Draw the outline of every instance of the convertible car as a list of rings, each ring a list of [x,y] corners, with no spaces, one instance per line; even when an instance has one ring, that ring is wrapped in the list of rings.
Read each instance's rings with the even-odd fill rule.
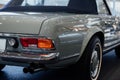
[[[37,71],[43,70],[46,69],[54,69],[63,68],[67,67],[71,65],[80,66],[78,67],[82,69],[81,73],[84,75],[84,80],[97,80],[98,77],[100,72],[102,60],[102,55],[107,52],[111,50],[115,49],[115,52],[118,58],[120,57],[120,49],[120,12],[120,1],[118,0],[63,0],[10,0],[10,2],[5,6],[1,9],[0,16],[0,70],[2,70],[5,66],[6,65],[10,65],[21,66],[26,67],[22,70],[26,73],[28,72],[33,73]]]

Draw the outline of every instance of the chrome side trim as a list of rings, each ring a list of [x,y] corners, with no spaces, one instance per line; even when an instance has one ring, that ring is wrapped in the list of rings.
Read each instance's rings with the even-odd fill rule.
[[[120,45],[120,43],[117,43],[117,44],[107,47],[103,50],[103,53],[105,53],[111,50]]]
[[[110,46],[114,44],[118,44],[120,41],[120,40],[114,40],[116,41],[112,41],[103,45],[106,47]]]

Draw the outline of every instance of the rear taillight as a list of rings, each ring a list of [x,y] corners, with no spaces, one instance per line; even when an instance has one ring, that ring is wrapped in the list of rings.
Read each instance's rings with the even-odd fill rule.
[[[20,41],[23,47],[26,48],[40,48],[49,49],[53,49],[54,47],[53,43],[51,39],[41,38],[20,38]]]
[[[54,48],[52,40],[48,39],[38,39],[38,48],[44,48],[49,49]]]
[[[23,47],[37,47],[38,40],[33,38],[20,38],[21,43]]]

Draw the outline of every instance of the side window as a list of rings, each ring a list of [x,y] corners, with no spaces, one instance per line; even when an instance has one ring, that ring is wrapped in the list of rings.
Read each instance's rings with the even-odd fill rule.
[[[106,0],[108,5],[110,9],[112,14],[115,16],[120,16],[120,0]]]
[[[106,0],[108,6],[113,16],[114,14],[115,16],[115,0]]]
[[[96,0],[97,8],[99,14],[108,14],[108,11],[103,1],[104,0]]]
[[[69,2],[69,0],[23,0],[23,2],[21,6],[67,6]]]
[[[120,0],[116,0],[114,4],[115,4],[115,14],[116,16],[120,16]]]

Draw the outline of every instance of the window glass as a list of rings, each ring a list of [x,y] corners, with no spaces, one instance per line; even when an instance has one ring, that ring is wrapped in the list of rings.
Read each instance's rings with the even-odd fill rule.
[[[110,9],[112,14],[116,16],[120,16],[120,0],[106,0]]]
[[[110,10],[113,15],[115,15],[115,9],[114,11],[115,5],[115,0],[106,0],[107,3]]]
[[[0,0],[0,9],[4,7],[10,0]]]
[[[96,0],[97,8],[99,14],[108,14],[107,8],[106,7],[103,1],[104,0]]]
[[[116,16],[120,16],[120,0],[116,0],[115,5],[115,14]]]
[[[69,0],[24,0],[24,1],[22,5],[23,6],[67,6],[69,2]]]

